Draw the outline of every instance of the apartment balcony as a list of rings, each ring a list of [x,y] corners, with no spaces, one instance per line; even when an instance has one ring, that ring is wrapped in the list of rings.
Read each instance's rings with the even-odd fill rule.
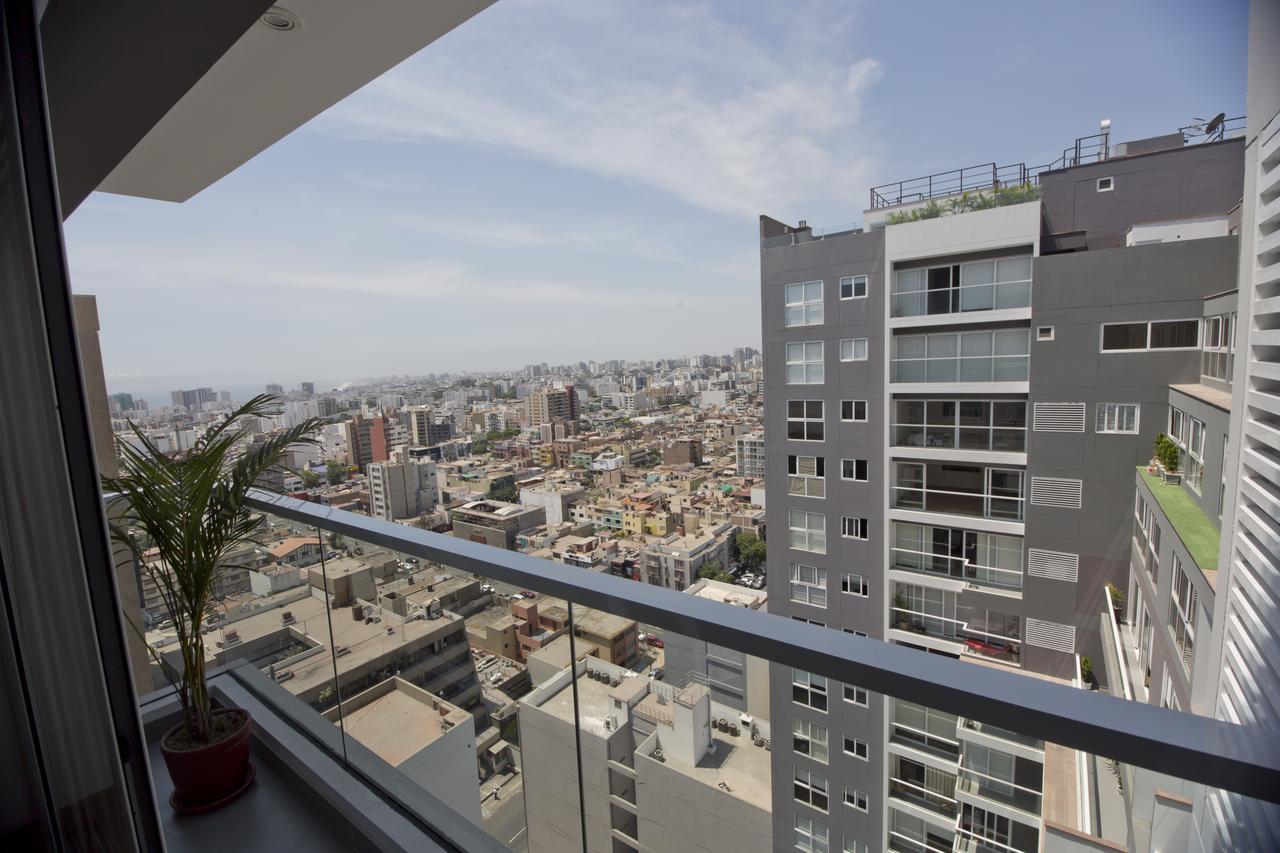
[[[912,399],[899,397],[892,401],[893,416],[890,431],[890,445],[903,454],[959,459],[982,454],[1017,454],[1025,462],[1027,426],[1026,418],[1027,400]]]
[[[256,493],[254,506],[276,513],[279,535],[339,533],[349,552],[410,554],[460,577],[484,577],[564,598],[569,622],[608,612],[665,630],[684,634],[831,680],[809,683],[798,695],[808,703],[820,687],[824,703],[837,700],[841,682],[866,685],[895,697],[889,749],[896,763],[887,790],[893,809],[925,827],[891,834],[891,849],[940,851],[964,802],[984,802],[1033,814],[1040,807],[1037,792],[985,764],[976,766],[971,751],[989,742],[1017,750],[1046,739],[1084,744],[1093,736],[1073,729],[1103,697],[983,667],[976,667],[760,612],[748,610],[284,497]],[[249,709],[255,720],[254,759],[260,775],[248,793],[223,811],[196,818],[166,817],[164,828],[169,850],[205,850],[234,833],[246,850],[278,840],[281,823],[313,849],[521,850],[534,833],[545,845],[548,820],[570,850],[581,847],[576,815],[557,809],[554,817],[538,792],[578,787],[573,747],[539,751],[536,731],[519,711],[522,765],[472,786],[465,771],[432,774],[404,759],[417,727],[397,721],[392,736],[363,720],[336,715],[337,703],[350,707],[343,687],[360,652],[332,653],[322,641],[321,660],[336,672],[335,691],[323,716],[297,693],[294,679],[276,680],[248,656],[215,672],[215,699]],[[591,813],[609,816],[599,824],[587,823],[591,847],[645,850],[645,823],[652,818],[650,763],[641,766],[611,747],[596,764],[583,752],[584,772],[607,782],[582,788]],[[770,755],[748,730],[737,737],[718,733],[714,758],[683,769],[673,744],[662,765],[713,791],[768,810]],[[994,634],[992,614],[957,613],[957,595],[897,584],[904,635],[929,638],[969,655],[968,641]],[[607,719],[613,691],[653,691],[652,683],[601,661],[579,671],[580,712],[566,690],[540,706],[580,731],[581,738],[610,737],[616,732]],[[168,796],[162,762],[155,760],[155,739],[173,721],[174,698],[157,693],[142,704],[160,797]],[[371,627],[379,645],[420,629],[430,614],[413,614],[393,632],[352,620],[348,607],[328,604],[335,629],[356,631]],[[1124,731],[1161,731],[1147,716],[1173,712],[1127,704],[1138,717],[1128,723],[1110,707],[1095,713],[1128,726],[1107,740],[1112,752],[1126,753]],[[1053,726],[1021,733],[1030,706]],[[1125,756],[1158,764],[1166,756],[1135,745]],[[1214,728],[1213,744],[1221,744],[1221,723],[1206,719],[1195,724]],[[267,618],[258,607],[253,618],[272,625],[283,620]],[[634,709],[668,708],[656,698]],[[1000,712],[1003,690],[1018,697]],[[1187,753],[1184,737],[1168,749]],[[708,826],[717,826],[718,814],[706,814]],[[382,649],[376,660],[396,660]],[[955,777],[936,768],[955,767]]]
[[[1030,342],[1030,329],[1024,325],[1015,327],[921,334],[898,333],[892,337],[891,348],[890,383],[896,393],[945,393],[966,385],[965,390],[1024,393],[1028,390]]]
[[[1009,524],[998,529],[1019,533],[1024,514],[1025,496],[1025,470],[1018,468],[1003,468],[975,465],[897,461],[893,466],[893,479],[890,491],[890,505],[892,509],[932,515],[946,515],[985,519]]]
[[[1030,317],[1032,277],[1032,257],[1026,254],[1001,258],[896,270],[893,277],[890,298],[890,316],[892,325],[914,325],[951,320],[966,322],[997,316],[1003,318]]]

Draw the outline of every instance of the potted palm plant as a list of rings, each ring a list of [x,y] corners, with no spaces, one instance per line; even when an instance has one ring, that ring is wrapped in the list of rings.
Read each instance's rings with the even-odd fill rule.
[[[246,444],[261,418],[278,414],[277,398],[259,394],[212,427],[188,450],[172,454],[162,452],[144,432],[130,423],[137,444],[120,441],[121,474],[104,482],[107,490],[116,492],[125,506],[111,527],[112,538],[127,548],[137,566],[155,582],[176,637],[181,669],[149,647],[154,659],[177,692],[182,720],[165,734],[160,746],[175,789],[170,804],[180,812],[208,811],[232,800],[252,782],[254,772],[249,760],[251,719],[243,708],[214,708],[208,691],[203,626],[216,607],[215,586],[232,553],[251,543],[264,518],[247,504],[247,493],[263,475],[276,468],[289,445],[315,442],[311,435],[324,422],[313,418],[252,444]]]

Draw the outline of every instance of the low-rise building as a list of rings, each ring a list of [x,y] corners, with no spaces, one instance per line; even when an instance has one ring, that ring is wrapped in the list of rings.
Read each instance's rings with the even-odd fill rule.
[[[749,656],[739,650],[710,643],[682,634],[668,631],[665,635],[665,673],[668,680],[678,684],[691,676],[707,684],[713,702],[762,719],[769,719],[769,664],[767,660]],[[687,594],[722,603],[762,611],[767,610],[767,592],[709,579],[700,579],[686,590]]]
[[[450,517],[455,537],[514,551],[517,534],[545,522],[544,508],[485,499],[470,502],[450,511]]]
[[[718,562],[722,568],[727,569],[729,562],[729,543],[736,530],[733,525],[726,522],[705,529],[694,535],[673,534],[658,542],[647,545],[642,556],[642,577],[645,582],[679,591],[684,590],[697,580],[698,570],[708,562]]]
[[[717,725],[707,686],[694,680],[677,685],[637,677],[620,668],[589,657],[565,668],[521,699],[519,717],[530,853],[570,850],[730,850],[741,853],[772,851],[770,752],[763,747],[767,733],[750,731],[733,719],[733,728]],[[585,813],[579,809],[578,780],[582,784]],[[585,816],[586,845],[581,834]],[[570,688],[576,676],[577,694]]]
[[[344,735],[355,739],[460,815],[479,825],[482,820],[477,768],[475,723],[471,713],[399,677],[390,677],[349,698],[325,713],[326,720],[342,725]]]

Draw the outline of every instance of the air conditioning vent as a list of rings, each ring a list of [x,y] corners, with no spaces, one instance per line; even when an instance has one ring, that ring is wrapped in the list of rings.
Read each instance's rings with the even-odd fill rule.
[[[1085,432],[1086,406],[1085,402],[1036,402],[1033,407],[1033,430],[1038,432],[1081,433]]]
[[[1075,583],[1078,579],[1079,555],[1065,552],[1058,552],[1035,548],[1029,548],[1028,553],[1028,574],[1031,576]]]
[[[1077,479],[1044,477],[1031,477],[1031,504],[1037,506],[1080,509],[1082,504],[1082,481]]]
[[[1066,653],[1075,653],[1075,626],[1029,618],[1026,622],[1026,643],[1030,645]]]

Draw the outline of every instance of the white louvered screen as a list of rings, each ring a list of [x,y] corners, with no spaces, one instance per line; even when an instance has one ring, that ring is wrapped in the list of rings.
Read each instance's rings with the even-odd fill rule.
[[[1085,402],[1036,402],[1033,407],[1033,430],[1040,432],[1074,432],[1081,433],[1085,432],[1086,406]]]
[[[1031,505],[1039,506],[1080,509],[1082,498],[1082,481],[1077,479],[1042,477],[1031,477]]]
[[[1032,576],[1076,583],[1078,579],[1079,554],[1059,552],[1035,548],[1029,548],[1028,553],[1028,574]]]
[[[1068,653],[1075,653],[1075,630],[1074,626],[1037,619],[1028,618],[1026,622],[1026,641],[1028,645]]]

